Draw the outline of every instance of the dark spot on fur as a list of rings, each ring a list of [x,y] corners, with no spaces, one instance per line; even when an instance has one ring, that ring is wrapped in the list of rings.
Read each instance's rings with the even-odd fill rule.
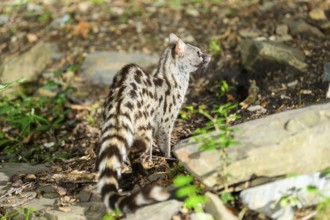
[[[143,95],[148,94],[148,90],[144,88],[143,87],[142,92]]]
[[[163,110],[164,115],[166,113],[167,105],[167,96],[165,96]]]
[[[134,107],[134,105],[130,102],[128,102],[124,105],[132,111]]]
[[[159,78],[155,78],[157,79],[153,79],[154,83],[156,86],[157,87],[161,87],[163,83],[163,80]]]
[[[139,84],[141,84],[141,80],[139,76],[138,75],[134,75],[134,80]]]
[[[150,78],[147,78],[147,84],[150,88],[152,86],[152,82],[151,82]]]
[[[154,97],[152,92],[150,91],[149,90],[149,95],[153,100]]]
[[[143,115],[141,111],[139,111],[139,112],[135,114],[135,118],[136,120],[140,119]]]
[[[131,90],[130,93],[129,93],[131,98],[133,99],[137,98],[137,95],[135,91],[133,90]]]
[[[137,90],[137,85],[133,82],[132,81],[131,85],[133,89],[133,90]]]
[[[172,96],[174,106],[176,106],[176,99],[174,95],[173,94],[173,98]]]
[[[143,74],[141,70],[137,69],[136,71],[136,75],[140,78],[143,77]]]

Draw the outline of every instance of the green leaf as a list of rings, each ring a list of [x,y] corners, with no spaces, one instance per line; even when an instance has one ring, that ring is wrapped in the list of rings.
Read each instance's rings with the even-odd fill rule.
[[[191,183],[193,180],[194,179],[193,176],[187,175],[188,176],[181,175],[179,175],[175,177],[173,181],[173,185],[176,187],[181,187]]]
[[[55,153],[53,159],[67,159],[71,157],[71,154],[69,153]]]
[[[204,204],[206,201],[205,197],[201,195],[195,195],[197,196],[193,196],[186,199],[184,203],[185,203],[185,206],[189,209],[190,209],[199,204]]]
[[[222,193],[220,197],[223,202],[226,203],[233,201],[234,201],[234,198],[231,193],[227,192],[223,192],[225,193]]]
[[[194,107],[192,106],[185,106],[186,109],[190,111],[194,111]]]
[[[193,195],[196,193],[196,187],[193,185],[189,185],[185,186],[181,188],[176,191],[176,196],[180,197],[181,198],[188,196]]]
[[[42,123],[47,124],[49,123],[48,120],[41,116],[33,114],[33,118]]]
[[[322,170],[321,173],[322,176],[330,176],[330,168],[328,169]]]
[[[306,188],[307,192],[312,193],[314,193],[318,192],[318,188],[317,187],[312,185],[308,185]]]

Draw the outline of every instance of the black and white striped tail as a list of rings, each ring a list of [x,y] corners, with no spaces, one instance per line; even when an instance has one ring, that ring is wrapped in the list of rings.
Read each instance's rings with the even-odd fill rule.
[[[115,210],[120,210],[125,213],[133,212],[138,208],[142,206],[169,199],[170,193],[158,186],[149,186],[141,189],[128,195],[121,195],[119,192],[119,179],[121,175],[121,164],[126,158],[127,153],[133,142],[133,135],[126,129],[119,130],[117,129],[111,131],[112,125],[110,129],[106,129],[102,133],[100,140],[96,165],[99,173],[98,190],[106,207],[107,207],[108,211]]]

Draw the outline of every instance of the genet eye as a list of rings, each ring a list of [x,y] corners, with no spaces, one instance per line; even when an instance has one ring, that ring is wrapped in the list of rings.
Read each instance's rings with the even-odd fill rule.
[[[200,56],[201,56],[201,55],[200,51],[197,51],[197,55]]]

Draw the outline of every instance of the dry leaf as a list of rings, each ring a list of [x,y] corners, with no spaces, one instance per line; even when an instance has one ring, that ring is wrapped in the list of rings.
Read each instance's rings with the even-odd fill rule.
[[[71,208],[67,207],[58,207],[59,210],[63,212],[67,212],[71,211]]]
[[[31,43],[35,42],[35,40],[36,42],[38,38],[37,35],[29,33],[26,35],[27,40]]]
[[[89,33],[90,26],[88,22],[82,21],[80,21],[75,28],[73,32],[75,35],[79,35],[85,38],[87,38]]]

